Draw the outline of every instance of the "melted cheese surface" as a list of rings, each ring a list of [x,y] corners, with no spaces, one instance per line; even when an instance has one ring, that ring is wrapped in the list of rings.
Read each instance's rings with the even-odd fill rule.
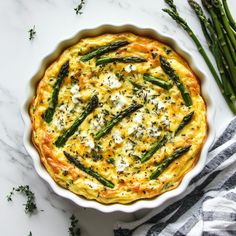
[[[193,168],[198,159],[207,134],[206,107],[200,92],[200,83],[184,60],[168,46],[156,40],[138,36],[130,33],[107,34],[96,37],[82,39],[75,45],[64,51],[58,59],[46,71],[37,88],[36,94],[30,108],[30,114],[32,122],[32,135],[33,141],[39,153],[42,162],[53,179],[61,186],[77,194],[106,204],[113,203],[129,203],[139,199],[154,197],[177,187],[186,173]],[[111,63],[104,66],[96,66],[96,57],[86,62],[81,62],[80,57],[85,54],[92,48],[96,48],[119,40],[128,40],[129,44],[114,51],[105,54],[106,57],[129,56],[137,56],[145,58],[148,62],[136,63]],[[170,78],[164,72],[160,66],[159,55],[164,55],[189,91],[194,105],[189,107],[185,106],[181,94],[175,84],[171,89],[166,90],[143,79],[143,74],[147,73],[169,82]],[[63,148],[57,148],[54,144],[58,137],[70,127],[78,116],[82,113],[86,105],[94,94],[98,95],[99,105],[85,120],[68,140]],[[52,122],[47,124],[42,117],[47,108],[53,91],[53,87],[61,67],[69,59],[69,74],[63,81],[59,92],[58,103]],[[174,136],[145,163],[141,163],[139,158],[147,151],[166,133],[173,134],[184,117],[192,111],[194,111],[193,119],[178,135]],[[141,108],[115,125],[109,133],[96,142],[94,135],[117,114],[134,103],[143,104]],[[83,165],[92,169],[108,180],[115,184],[115,188],[106,187],[91,176],[79,169],[64,156],[63,150],[78,158]],[[177,149],[188,145],[192,145],[190,150],[170,164],[157,179],[150,180],[150,176],[157,166]],[[92,150],[98,151],[102,158],[95,160],[92,154]],[[142,86],[142,89],[135,89],[131,81]]]

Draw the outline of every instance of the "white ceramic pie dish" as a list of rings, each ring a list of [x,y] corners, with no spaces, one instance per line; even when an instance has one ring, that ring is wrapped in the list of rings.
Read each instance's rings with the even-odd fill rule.
[[[42,60],[36,73],[29,82],[26,93],[26,97],[21,110],[24,122],[25,122],[24,143],[26,149],[32,158],[33,160],[34,166],[39,176],[49,183],[54,192],[63,197],[71,200],[80,206],[84,207],[93,208],[105,212],[123,211],[124,212],[134,212],[141,209],[158,207],[164,204],[168,200],[177,196],[183,192],[187,187],[192,178],[198,174],[203,168],[205,164],[207,156],[207,153],[214,139],[214,107],[213,100],[208,92],[210,89],[210,81],[207,79],[205,74],[197,68],[197,64],[190,52],[189,52],[184,49],[169,35],[164,34],[153,29],[145,28],[141,28],[131,25],[103,25],[96,28],[83,30],[79,32],[73,37],[58,44],[54,51]],[[143,199],[127,205],[117,204],[106,205],[95,201],[86,199],[75,194],[57,185],[48,173],[41,162],[38,153],[31,140],[31,123],[28,111],[30,103],[36,92],[36,88],[37,84],[42,77],[46,69],[61,53],[65,49],[75,44],[81,38],[95,36],[106,33],[120,33],[123,32],[131,32],[135,34],[155,38],[169,45],[184,58],[201,81],[201,91],[207,106],[207,117],[209,130],[207,138],[200,155],[199,161],[193,169],[185,175],[180,185],[175,189],[165,193],[152,199]]]

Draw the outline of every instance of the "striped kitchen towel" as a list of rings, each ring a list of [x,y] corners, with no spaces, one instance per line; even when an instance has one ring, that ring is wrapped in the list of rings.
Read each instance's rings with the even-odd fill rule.
[[[234,117],[222,134],[217,140],[209,152],[207,162],[201,173],[192,180],[189,186],[183,194],[174,199],[164,208],[154,209],[143,218],[131,223],[118,222],[115,227],[114,236],[173,236],[196,236],[200,235],[207,236],[219,236],[236,235],[236,117]]]

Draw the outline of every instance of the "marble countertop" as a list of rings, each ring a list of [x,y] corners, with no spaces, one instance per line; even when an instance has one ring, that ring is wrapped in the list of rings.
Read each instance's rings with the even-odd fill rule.
[[[25,94],[26,86],[32,76],[36,71],[41,59],[55,48],[58,42],[71,36],[81,29],[94,27],[103,24],[133,24],[143,27],[153,28],[175,37],[177,41],[187,49],[193,52],[199,64],[198,66],[207,74],[209,80],[212,80],[212,87],[210,92],[214,95],[217,105],[216,109],[215,126],[217,134],[225,123],[233,116],[227,107],[207,67],[191,41],[184,31],[177,26],[170,18],[160,10],[165,6],[164,1],[148,0],[98,0],[86,0],[82,15],[75,15],[74,9],[80,1],[74,0],[1,0],[0,5],[0,27],[1,31],[0,44],[0,62],[1,68],[0,91],[0,125],[1,129],[0,138],[0,184],[1,188],[0,195],[0,231],[3,236],[28,235],[30,230],[34,236],[63,236],[68,235],[69,218],[73,212],[79,219],[83,236],[92,236],[96,235],[111,236],[113,225],[117,220],[129,221],[135,219],[146,212],[138,212],[134,214],[116,213],[105,214],[95,210],[82,208],[54,194],[47,184],[35,172],[30,156],[26,152],[22,142],[24,126],[20,113],[20,105]],[[34,192],[39,210],[43,210],[31,216],[25,215],[22,204],[26,200],[20,195],[15,195],[13,202],[6,202],[6,196],[13,187],[28,184]],[[200,25],[186,1],[175,0],[181,13],[188,21],[201,40],[207,51],[207,46],[201,31]],[[28,30],[35,25],[37,34],[33,41],[28,40]],[[233,8],[233,15],[236,16],[236,8]],[[228,3],[233,6],[233,0]]]

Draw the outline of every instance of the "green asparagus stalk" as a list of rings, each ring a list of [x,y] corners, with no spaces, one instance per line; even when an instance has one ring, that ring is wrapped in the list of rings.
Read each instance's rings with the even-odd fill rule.
[[[114,51],[119,48],[125,46],[129,44],[129,42],[127,41],[116,41],[104,46],[98,47],[97,49],[90,51],[86,54],[81,57],[80,60],[84,62],[85,62],[95,57],[98,57],[107,53],[110,52]]]
[[[163,70],[177,86],[179,90],[180,91],[186,106],[191,106],[192,104],[192,100],[188,90],[187,89],[183,84],[179,77],[175,71],[171,66],[167,59],[162,56],[160,56],[160,59],[161,67]]]
[[[96,64],[96,66],[102,65],[106,65],[106,64],[115,62],[128,63],[137,63],[146,62],[148,61],[144,58],[133,56],[129,56],[127,57],[104,57],[97,59]]]
[[[214,7],[218,9],[220,13],[220,19],[221,19],[224,26],[224,28],[226,31],[234,49],[235,51],[236,49],[236,40],[233,32],[230,26],[227,18],[225,14],[225,12],[221,3],[219,0],[211,0],[214,6]],[[210,0],[206,0],[208,1]]]
[[[64,79],[64,78],[68,76],[69,68],[69,61],[68,61],[63,64],[57,77],[57,79],[53,87],[53,92],[51,97],[49,106],[43,116],[44,120],[48,123],[49,123],[52,121],[54,113],[55,113],[56,107],[58,103],[58,97],[60,88],[62,83]]]
[[[169,81],[166,81],[156,77],[150,75],[145,73],[143,76],[144,80],[145,80],[156,85],[157,85],[162,88],[168,90],[171,88],[172,88],[173,84]]]
[[[140,160],[142,164],[143,163],[150,159],[157,151],[158,150],[165,145],[168,140],[168,136],[166,135],[164,135],[162,139],[157,141],[149,150],[145,153],[144,154],[141,158]]]
[[[208,43],[208,45],[211,51],[215,58],[216,62],[222,81],[222,85],[221,85],[223,88],[222,93],[230,97],[232,101],[233,100],[235,99],[235,94],[233,89],[228,79],[232,79],[229,77],[231,76],[228,70],[229,70],[228,66],[224,62],[224,57],[221,52],[220,46],[219,46],[217,37],[214,29],[207,19],[202,10],[202,9],[198,3],[193,0],[188,0],[189,5],[190,5],[195,12],[199,19],[202,27],[203,32]],[[209,30],[209,35],[208,33]]]
[[[134,104],[136,105],[132,105],[126,109],[122,111],[109,122],[109,123],[96,133],[95,138],[97,140],[98,140],[102,137],[109,133],[112,128],[118,123],[126,117],[130,115],[134,112],[142,107],[142,105],[140,104]]]
[[[191,146],[190,144],[189,146],[188,146],[181,148],[177,149],[171,156],[166,159],[161,163],[157,166],[156,170],[151,174],[150,179],[153,180],[151,179],[156,179],[169,165],[179,157],[183,155],[184,153],[188,152]]]
[[[184,117],[176,130],[174,135],[176,136],[187,124],[191,121],[194,114],[194,111],[191,112]]]
[[[63,147],[69,138],[75,133],[78,128],[90,113],[92,113],[94,109],[98,106],[98,97],[95,95],[94,95],[89,102],[85,108],[83,112],[74,122],[70,128],[66,130],[63,134],[59,136],[55,143],[56,147]]]
[[[224,39],[224,35],[222,29],[221,30],[221,25],[216,14],[215,13],[213,7],[210,3],[209,0],[202,0],[203,5],[205,6],[210,14],[215,27],[216,33],[217,33],[219,42],[222,49],[227,62],[229,66],[231,76],[234,87],[235,89],[236,87],[236,67],[230,54],[230,52]]]
[[[178,11],[173,11],[169,9],[163,9],[163,11],[167,13],[172,19],[176,21],[176,23],[180,25],[192,39],[195,44],[196,45],[199,52],[202,56],[209,68],[217,84],[229,107],[234,114],[236,114],[236,109],[233,103],[232,102],[226,95],[223,91],[224,91],[223,88],[221,81],[215,69],[207,55],[199,40],[198,40],[196,36],[187,23],[177,12]],[[175,4],[173,2],[173,0],[165,0],[168,5],[172,8],[173,8],[173,4],[175,7]]]
[[[236,31],[236,23],[233,18],[230,11],[226,0],[222,0],[225,11],[228,19],[233,29]]]
[[[78,158],[73,156],[65,151],[64,150],[64,154],[68,160],[69,161],[75,165],[78,168],[87,174],[95,178],[96,179],[105,186],[110,188],[114,188],[115,186],[112,182],[108,180],[95,171],[90,168],[86,167],[80,162]]]

